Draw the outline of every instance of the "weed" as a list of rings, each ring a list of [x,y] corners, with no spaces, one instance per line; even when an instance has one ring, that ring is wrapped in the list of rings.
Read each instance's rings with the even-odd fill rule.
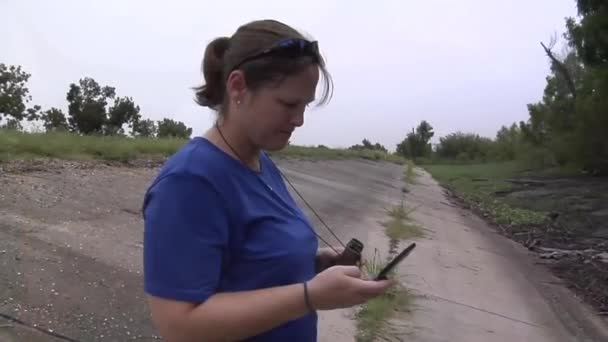
[[[416,210],[416,208],[406,208],[406,207],[402,200],[401,204],[388,211],[388,215],[392,218],[388,221],[382,223],[385,228],[386,235],[392,240],[401,240],[418,237],[422,236],[422,228],[411,219],[410,214]]]
[[[406,167],[404,171],[404,175],[403,180],[406,184],[416,184],[416,180],[419,176],[415,171],[415,166],[413,162],[409,160],[406,163]]]
[[[357,314],[357,330],[356,341],[361,342],[373,341],[382,333],[388,321],[396,312],[407,311],[413,301],[413,297],[402,284],[396,281],[396,284],[384,294],[369,301],[365,304]],[[388,211],[388,215],[392,218],[384,224],[386,228],[385,232],[390,239],[392,245],[401,239],[405,239],[422,235],[420,227],[412,222],[409,216],[417,208],[406,208],[403,200],[399,205]],[[372,258],[363,262],[366,278],[371,279],[375,278],[389,261],[380,259],[376,249]],[[389,272],[388,277],[394,279],[395,268]]]
[[[397,283],[384,294],[367,302],[356,315],[358,332],[356,336],[356,341],[363,342],[374,341],[377,336],[383,331],[386,324],[391,317],[398,311],[407,311],[411,304],[414,297],[399,283]],[[377,249],[371,261],[365,263],[365,272],[367,278],[374,278],[387,263],[377,257]]]

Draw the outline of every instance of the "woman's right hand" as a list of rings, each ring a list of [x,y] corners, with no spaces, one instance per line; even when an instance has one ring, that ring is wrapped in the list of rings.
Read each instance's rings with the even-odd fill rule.
[[[364,303],[373,298],[382,294],[394,284],[393,280],[385,280],[379,281],[362,279],[360,269],[355,266],[332,266],[317,275],[308,282],[309,296],[313,307],[317,310],[329,310],[354,306]]]

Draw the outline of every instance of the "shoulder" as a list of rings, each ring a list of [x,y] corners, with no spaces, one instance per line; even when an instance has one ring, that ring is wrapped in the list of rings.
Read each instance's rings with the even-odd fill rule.
[[[184,174],[204,178],[211,178],[216,177],[225,173],[227,167],[231,167],[227,161],[224,154],[220,153],[219,149],[205,138],[199,137],[195,137],[186,143],[176,152],[168,158],[159,172],[158,177],[161,178],[167,175]]]
[[[145,194],[144,209],[152,197],[170,197],[176,199],[188,200],[184,197],[196,196],[189,199],[198,201],[205,199],[226,202],[230,192],[226,190],[228,169],[234,166],[219,152],[217,148],[206,139],[197,137],[190,140],[175,153],[168,158],[150,184]]]

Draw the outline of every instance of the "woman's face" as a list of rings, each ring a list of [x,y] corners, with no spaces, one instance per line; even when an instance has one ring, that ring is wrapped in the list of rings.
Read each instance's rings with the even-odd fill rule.
[[[307,105],[315,99],[315,94],[320,72],[315,64],[296,74],[284,78],[280,83],[264,86],[254,92],[243,90],[240,104],[234,108],[232,115],[236,117],[239,122],[239,126],[246,131],[250,141],[262,149],[271,151],[281,149],[286,146],[294,130],[303,125],[304,121],[303,115]]]

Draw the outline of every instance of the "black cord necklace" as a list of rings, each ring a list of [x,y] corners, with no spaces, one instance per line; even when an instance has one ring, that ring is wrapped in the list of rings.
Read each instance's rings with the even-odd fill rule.
[[[304,198],[287,177],[279,170],[279,172],[296,193],[319,220],[328,230],[337,241],[344,247],[346,247],[345,245],[333,231],[325,222],[308,202]],[[224,142],[231,150],[236,156],[246,167],[250,168],[245,161],[239,154],[231,145],[223,134],[216,120],[215,127]],[[324,239],[312,228],[314,234],[337,254],[340,254],[335,248]],[[260,164],[260,171],[261,169],[261,162]]]
[[[216,131],[217,130],[225,144],[227,145],[239,160],[247,167],[251,169],[251,168],[247,163],[232,146],[227,140],[225,136],[223,134],[217,122],[215,124]],[[261,172],[261,162],[259,165],[260,170],[252,170],[256,172]]]

